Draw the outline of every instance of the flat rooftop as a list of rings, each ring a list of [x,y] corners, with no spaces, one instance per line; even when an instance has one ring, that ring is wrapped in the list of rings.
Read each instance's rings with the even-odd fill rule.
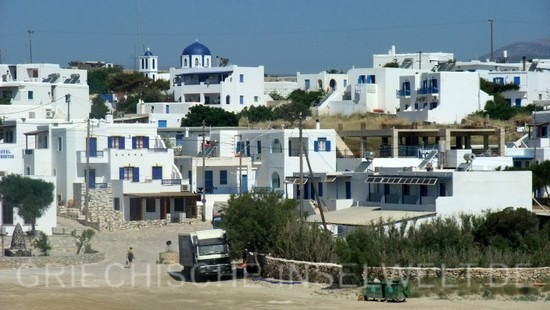
[[[397,223],[422,218],[431,217],[436,215],[436,212],[408,211],[386,210],[382,210],[378,207],[353,207],[335,211],[325,212],[325,220],[327,224],[354,226],[369,226],[377,223],[381,220],[385,224]],[[320,214],[315,214],[307,217],[306,221],[311,222],[321,222],[321,218]]]

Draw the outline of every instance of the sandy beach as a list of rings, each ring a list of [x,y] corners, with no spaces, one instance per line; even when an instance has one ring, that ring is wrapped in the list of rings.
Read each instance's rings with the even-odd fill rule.
[[[330,289],[320,284],[302,282],[298,284],[278,284],[254,280],[250,278],[196,283],[182,281],[177,277],[171,276],[182,270],[180,265],[162,265],[156,263],[160,252],[164,251],[168,239],[176,246],[178,232],[211,228],[209,223],[196,223],[192,224],[176,224],[160,227],[137,230],[113,232],[98,232],[92,241],[93,248],[105,254],[105,260],[100,263],[78,266],[14,269],[0,270],[0,306],[1,310],[16,309],[178,309],[354,309],[366,308],[389,309],[425,309],[429,308],[446,309],[550,309],[550,302],[538,301],[516,301],[499,299],[485,300],[480,297],[464,299],[459,297],[446,299],[428,298],[410,298],[404,303],[374,302],[357,301],[358,288]],[[133,268],[124,268],[126,251],[129,246],[133,246],[136,259]],[[60,218],[60,224],[69,227],[80,228],[77,223]]]

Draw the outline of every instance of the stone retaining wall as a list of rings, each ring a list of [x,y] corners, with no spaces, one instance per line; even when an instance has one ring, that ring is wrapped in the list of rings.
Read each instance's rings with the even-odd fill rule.
[[[139,221],[126,221],[122,211],[113,210],[113,198],[111,185],[109,184],[104,188],[99,188],[89,189],[89,212],[88,222],[86,225],[84,216],[85,208],[85,183],[74,183],[73,188],[75,204],[73,208],[62,209],[59,215],[68,217],[76,220],[83,224],[99,231],[113,231],[139,229],[156,226],[164,226],[171,223],[170,219]],[[186,219],[188,224],[190,224],[198,219]]]
[[[95,253],[93,254],[74,255],[56,256],[43,256],[21,257],[0,257],[0,269],[34,268],[64,266],[79,265],[99,262],[105,259],[105,253]]]
[[[366,267],[366,274],[369,278],[388,279],[406,279],[410,281],[441,280],[452,282],[464,282],[471,281],[491,283],[519,283],[548,282],[550,278],[550,267],[528,268],[498,268],[502,266],[495,266],[495,268],[478,268],[474,267],[464,268],[429,268],[407,267]],[[266,256],[262,272],[263,276],[283,280],[315,282],[319,283],[344,285],[353,283],[353,276],[343,271],[342,265],[326,263],[315,263],[282,259]]]

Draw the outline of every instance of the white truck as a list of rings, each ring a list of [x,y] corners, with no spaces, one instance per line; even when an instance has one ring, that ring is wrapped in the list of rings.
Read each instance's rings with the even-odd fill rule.
[[[183,268],[182,272],[186,280],[200,282],[209,277],[215,276],[219,278],[224,276],[228,276],[232,275],[232,266],[228,251],[228,243],[226,237],[225,231],[221,229],[212,229],[206,230],[178,234],[179,250],[179,260]]]

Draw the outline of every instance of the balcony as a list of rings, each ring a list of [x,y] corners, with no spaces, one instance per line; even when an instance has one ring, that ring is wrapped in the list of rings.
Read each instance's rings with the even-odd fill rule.
[[[439,88],[437,87],[427,87],[425,88],[421,88],[417,90],[417,94],[420,95],[435,94],[439,94]]]
[[[108,157],[105,151],[97,151],[95,152],[91,152],[89,158],[89,163],[92,164],[103,164],[108,163]],[[78,151],[78,163],[81,164],[85,164],[87,161],[87,152],[85,151]]]

